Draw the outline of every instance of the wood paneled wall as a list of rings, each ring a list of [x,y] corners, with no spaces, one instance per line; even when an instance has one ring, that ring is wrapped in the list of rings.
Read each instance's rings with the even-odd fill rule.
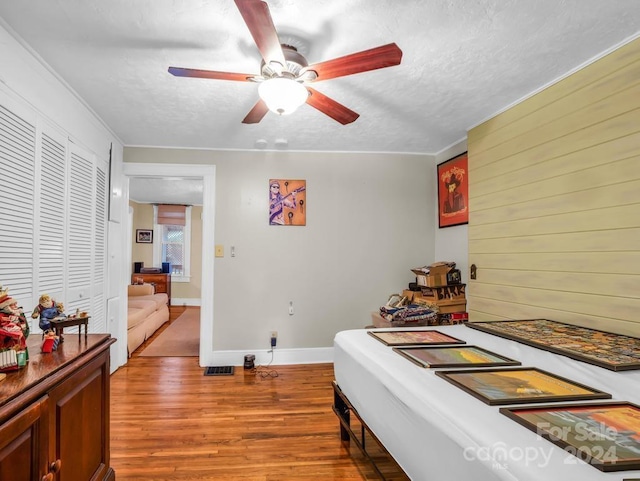
[[[472,320],[545,318],[640,336],[640,39],[636,39],[611,53],[471,130],[468,137],[470,193],[469,265],[477,265],[477,279],[468,282],[468,308]]]

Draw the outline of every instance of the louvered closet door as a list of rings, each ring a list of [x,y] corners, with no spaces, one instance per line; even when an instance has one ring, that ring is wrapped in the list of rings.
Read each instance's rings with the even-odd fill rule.
[[[93,259],[93,245],[94,233],[93,210],[95,192],[94,163],[91,154],[74,144],[70,143],[70,148],[68,210],[68,253],[67,276],[67,300],[65,308],[69,313],[77,310],[91,312],[92,271],[94,266]]]
[[[36,173],[35,164],[36,128],[36,117],[35,113],[14,102],[0,91],[0,170],[3,179],[0,191],[0,285],[10,288],[10,294],[26,308],[31,304],[33,295],[32,288],[34,261],[34,188]]]
[[[70,142],[68,206],[68,243],[66,312],[87,311],[91,317],[89,328],[92,332],[106,332],[106,299],[104,294],[106,274],[106,239],[107,195],[107,164],[97,160],[93,154]]]
[[[65,304],[65,313],[72,313],[77,309],[88,311],[91,316],[89,330],[93,332],[106,332],[105,309],[106,248],[108,160],[97,160],[95,155],[71,141],[67,132],[44,119],[41,115],[0,85],[0,171],[4,180],[0,189],[0,284],[9,288],[11,293],[28,314],[36,305],[40,294],[46,293]],[[38,332],[36,321],[31,326]]]
[[[90,312],[92,317],[91,322],[91,330],[95,332],[108,332],[106,320],[106,270],[107,248],[107,211],[108,163],[102,163],[97,160],[95,172],[95,198],[94,217],[95,221],[94,230],[94,245],[92,271],[92,305]]]
[[[67,139],[64,134],[44,125],[40,138],[40,173],[38,187],[38,202],[37,216],[39,226],[36,233],[37,245],[37,270],[38,274],[34,280],[37,296],[46,293],[59,302],[65,302],[65,257],[67,237],[66,216],[67,189],[66,176]]]

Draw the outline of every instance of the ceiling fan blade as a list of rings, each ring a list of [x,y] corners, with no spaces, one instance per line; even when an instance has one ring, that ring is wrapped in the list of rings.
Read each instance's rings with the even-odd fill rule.
[[[242,123],[249,124],[259,123],[269,110],[265,102],[261,98],[259,100],[243,120]]]
[[[311,65],[304,69],[306,71],[312,70],[316,72],[318,76],[316,81],[325,80],[354,74],[392,66],[399,65],[402,57],[402,52],[394,42],[386,45],[367,50]]]
[[[275,61],[286,67],[286,62],[282,48],[266,2],[259,0],[234,0],[243,18],[249,29],[265,63],[268,64],[272,61]]]
[[[356,120],[360,115],[341,104],[310,87],[306,87],[310,94],[307,99],[306,103],[344,125],[348,124]]]
[[[168,71],[174,76],[213,79],[240,81],[250,81],[257,76],[252,74],[235,73],[204,70],[185,68],[169,67]]]

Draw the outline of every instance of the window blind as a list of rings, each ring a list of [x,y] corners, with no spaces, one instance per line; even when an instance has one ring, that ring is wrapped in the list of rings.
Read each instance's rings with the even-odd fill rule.
[[[166,225],[178,225],[185,226],[186,206],[182,205],[175,205],[159,204],[157,210],[157,224]]]

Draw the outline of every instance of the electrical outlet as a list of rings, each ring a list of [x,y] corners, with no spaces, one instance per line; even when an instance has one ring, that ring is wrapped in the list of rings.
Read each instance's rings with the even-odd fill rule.
[[[289,303],[288,314],[291,315],[289,316],[294,315],[293,301],[290,301]]]
[[[277,343],[277,331],[272,331],[271,333],[270,340],[270,344],[272,348],[275,348]]]

